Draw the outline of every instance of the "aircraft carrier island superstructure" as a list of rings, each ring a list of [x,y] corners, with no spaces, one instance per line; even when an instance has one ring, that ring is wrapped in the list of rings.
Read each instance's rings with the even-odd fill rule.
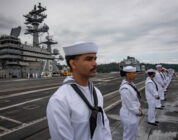
[[[38,27],[48,15],[43,14],[43,12],[47,9],[43,7],[42,8],[40,2],[38,6],[35,5],[32,11],[31,11],[26,15],[23,16],[27,19],[25,23],[27,27],[25,34],[29,34],[33,36],[33,45],[22,44],[20,39],[18,37],[20,33],[21,29],[21,27],[13,28],[11,31],[10,35],[4,35],[0,37],[0,78],[25,78],[45,76],[51,76],[53,72],[57,71],[57,67],[56,65],[57,63],[54,56],[59,54],[59,51],[56,49],[51,50],[51,45],[56,44],[58,43],[54,41],[50,35],[46,36],[46,41],[44,41],[40,43],[39,40],[39,33],[43,33],[48,32],[49,28],[45,23],[42,27]],[[43,44],[47,45],[46,46],[46,48],[40,46]]]

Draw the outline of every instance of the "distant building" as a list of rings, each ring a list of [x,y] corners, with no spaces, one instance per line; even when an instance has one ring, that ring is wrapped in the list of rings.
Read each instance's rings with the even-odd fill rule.
[[[145,65],[141,65],[141,71],[146,71]]]
[[[120,69],[124,69],[122,68],[129,65],[136,67],[137,72],[138,71],[142,71],[141,68],[140,62],[136,59],[133,57],[128,56],[127,59],[122,60],[119,65]],[[143,67],[144,67],[144,66],[143,65]]]

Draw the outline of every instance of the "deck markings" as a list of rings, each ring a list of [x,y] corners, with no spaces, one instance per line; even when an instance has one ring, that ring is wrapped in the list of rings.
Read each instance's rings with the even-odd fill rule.
[[[10,130],[4,127],[0,126],[0,130],[6,131]]]
[[[53,83],[51,84],[36,85],[35,87],[35,85],[27,87],[23,87],[11,89],[8,89],[0,90],[0,93],[5,92],[9,92],[13,91],[24,90],[28,89],[37,88],[48,86],[56,86],[54,85],[58,86],[56,85],[60,86],[60,83]]]
[[[27,101],[20,103],[8,106],[0,108],[0,111],[14,107],[22,105],[29,103],[31,103],[37,101],[42,100],[46,98],[49,98],[51,96],[46,96],[44,97],[35,99]]]
[[[6,95],[0,96],[0,99],[3,99],[12,97],[16,97],[17,96],[29,94],[37,92],[45,91],[53,89],[56,89],[60,86],[57,86],[53,87],[47,88],[35,90],[22,92],[14,94],[8,95]]]
[[[0,116],[0,119],[6,120],[17,124],[23,124],[23,123],[17,120],[12,119],[4,116]]]
[[[27,127],[31,126],[35,124],[46,120],[48,118],[44,117],[39,119],[38,119],[29,123],[25,123],[20,126],[10,130],[8,129],[4,130],[6,131],[2,133],[0,133],[0,137],[1,137],[8,134],[15,132],[21,129],[23,129]]]
[[[11,133],[17,131],[26,127],[31,126],[37,123],[39,123],[43,121],[45,121],[48,119],[45,117],[41,118],[31,122],[27,123],[23,123],[19,121],[11,119],[12,118],[3,117],[5,116],[0,116],[0,118],[8,120],[12,122],[19,123],[17,124],[21,124],[21,125],[17,127],[10,130],[0,126],[0,129],[5,131],[0,134],[0,137]],[[3,110],[18,106],[37,101],[42,100],[46,98],[48,98],[51,96],[46,96],[44,97],[31,100],[16,104],[0,108],[0,111]],[[59,86],[58,84],[58,86],[49,88],[41,89],[37,90],[29,91],[18,93],[17,93],[16,97],[17,96],[33,93],[41,91],[50,90],[56,88],[60,87]],[[114,107],[121,103],[121,100],[119,100],[111,104],[104,108],[104,109],[106,112],[110,110]],[[114,90],[116,91],[113,91],[103,96],[105,98],[109,96],[111,96],[115,94],[118,94],[118,90]],[[9,97],[13,97],[16,95],[8,95],[6,96],[0,96],[0,99],[4,99]],[[142,81],[138,83],[135,85],[139,85],[143,83],[145,81]],[[138,90],[142,90],[145,88],[143,87],[142,87]],[[115,118],[117,116],[111,116]],[[34,108],[35,107],[31,108],[34,109]]]

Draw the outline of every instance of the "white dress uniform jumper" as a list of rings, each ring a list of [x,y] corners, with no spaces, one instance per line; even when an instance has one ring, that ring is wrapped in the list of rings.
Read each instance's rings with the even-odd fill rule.
[[[161,87],[165,85],[164,84],[161,77],[160,73],[157,71],[156,71],[155,75],[154,80],[156,83],[158,87],[158,93],[160,97],[160,99],[158,100],[156,100],[156,107],[159,108],[163,105],[161,105],[161,100],[165,99],[164,98],[164,91],[162,90],[165,90]]]
[[[71,82],[67,82],[70,81],[74,81],[72,77],[67,77],[67,79],[65,79],[64,83],[51,97],[47,106],[47,116],[50,133],[52,140],[106,140],[110,140],[112,139],[110,131],[109,122],[105,113],[101,113],[101,108],[103,111],[103,99],[102,95],[99,90],[95,87],[94,88],[96,91],[96,95],[98,99],[98,105],[96,105],[100,108],[97,114],[97,119],[96,117],[95,112],[93,116],[94,116],[94,120],[90,121],[91,117],[92,111],[85,102],[79,95],[71,85]],[[91,105],[92,106],[94,106],[94,98],[92,93],[91,95],[91,90],[89,86],[84,87],[76,84]],[[91,127],[91,121],[94,121],[94,123]],[[96,122],[95,119],[96,119],[98,120]]]
[[[137,92],[136,93],[135,89],[132,87],[136,85],[133,84],[135,83],[129,83],[125,80],[123,80],[119,90],[121,97],[122,102],[122,106],[120,110],[120,117],[123,124],[124,131],[123,136],[123,140],[137,140],[138,128],[139,123],[140,117],[136,115],[138,115],[140,114],[139,109],[141,105],[140,104]],[[131,86],[130,84],[131,84],[133,85]]]
[[[146,97],[148,104],[148,122],[153,123],[155,123],[155,115],[156,101],[159,95],[158,94],[158,88],[155,81],[149,77],[147,77],[145,84],[145,91]]]
[[[165,89],[167,84],[166,77],[164,72],[160,72],[160,75],[164,84],[163,92],[165,95],[165,90],[167,89]]]

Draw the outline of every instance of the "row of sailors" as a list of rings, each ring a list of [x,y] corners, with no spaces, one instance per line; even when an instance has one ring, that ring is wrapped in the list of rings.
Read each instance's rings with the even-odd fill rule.
[[[27,77],[28,79],[33,78],[38,78],[38,76],[39,78],[38,73],[31,73],[33,74],[29,73],[28,72]]]
[[[109,124],[109,121],[103,108],[103,97],[99,89],[95,87],[91,81],[88,79],[96,75],[96,69],[97,65],[96,60],[96,55],[98,50],[98,46],[92,42],[79,42],[63,48],[65,54],[65,58],[68,64],[72,71],[72,76],[68,76],[63,82],[62,86],[52,95],[48,103],[47,108],[47,117],[49,129],[52,140],[112,140],[112,137]],[[136,140],[139,121],[141,116],[143,115],[140,103],[140,99],[141,97],[139,91],[137,90],[133,81],[136,77],[136,67],[128,66],[123,68],[121,75],[126,77],[123,80],[119,90],[121,97],[122,102],[122,106],[120,111],[120,115],[123,125],[124,129],[123,140]],[[166,90],[170,82],[173,73],[169,72],[170,71],[161,73],[162,68],[156,72],[155,83],[153,81],[154,74],[150,76],[149,72],[153,71],[148,71],[149,76],[146,81],[146,93],[149,106],[149,113],[148,122],[155,123],[154,116],[154,109],[153,104],[158,104],[160,108],[161,103],[159,99],[164,99],[163,91]],[[159,100],[159,104],[154,102]]]
[[[171,81],[172,76],[171,69],[168,70],[170,71],[166,70],[168,69],[162,68],[162,65],[157,65],[156,67],[157,71],[156,69],[155,74],[154,81],[157,83],[158,93],[160,97],[160,99],[156,101],[156,106],[157,108],[161,108],[162,106],[161,102],[162,100],[166,100],[165,97],[165,95],[167,91],[167,89]]]
[[[137,90],[133,81],[136,77],[136,68],[131,66],[123,67],[123,71],[121,71],[121,76],[125,76],[125,79],[123,80],[119,90],[121,97],[122,102],[122,106],[120,110],[120,115],[124,130],[123,135],[123,140],[136,140],[137,138],[138,124],[139,126],[140,117],[143,115],[140,102],[141,96],[138,90]],[[156,121],[155,116],[155,109],[163,109],[164,106],[161,103],[162,100],[165,100],[165,91],[167,91],[167,89],[171,81],[174,71],[175,70],[170,69],[168,70],[164,68],[162,68],[162,65],[157,65],[156,68],[158,70],[150,69],[145,72],[149,75],[148,76],[145,82],[145,92],[148,105],[148,124],[156,126],[158,126],[159,121]]]

